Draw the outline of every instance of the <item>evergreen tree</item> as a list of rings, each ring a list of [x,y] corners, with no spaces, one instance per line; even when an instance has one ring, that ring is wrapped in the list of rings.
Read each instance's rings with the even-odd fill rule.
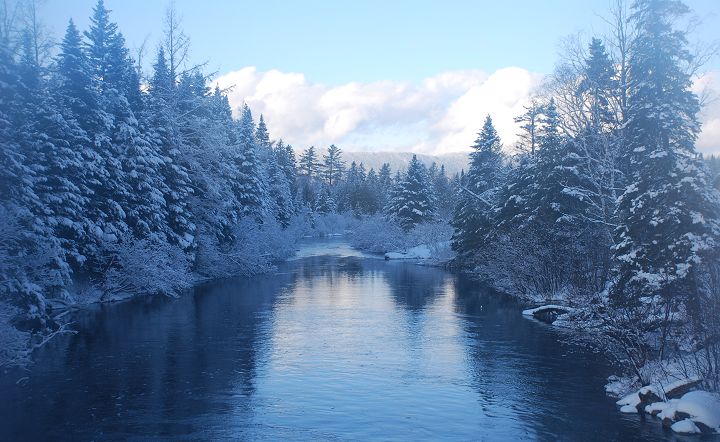
[[[93,83],[87,58],[83,50],[81,37],[72,20],[70,20],[63,40],[60,46],[60,52],[57,59],[57,87],[62,106],[67,110],[66,115],[70,118],[76,119],[83,129],[91,133],[99,129],[102,120],[98,114],[99,105],[97,96],[93,87]]]
[[[580,84],[578,92],[586,95],[590,110],[591,126],[595,128],[606,128],[616,121],[613,100],[618,87],[615,78],[615,69],[602,41],[597,38],[593,38],[589,46],[589,54],[585,62],[584,76]]]
[[[170,77],[164,50],[160,46],[154,66],[154,71],[149,83],[149,92],[146,120],[150,126],[149,139],[164,161],[158,166],[167,190],[164,196],[167,216],[166,225],[169,230],[167,235],[172,243],[177,245],[189,252],[194,246],[196,227],[188,202],[195,191],[187,165],[184,160],[181,150],[181,139],[178,127],[177,108],[178,100],[175,86]]]
[[[337,205],[330,188],[328,185],[323,184],[318,194],[317,200],[314,209],[316,213],[323,214],[334,213],[337,209]]]
[[[459,254],[462,259],[468,260],[483,244],[493,225],[492,214],[494,195],[501,183],[500,178],[500,171],[502,159],[501,150],[502,146],[501,141],[493,125],[491,117],[488,115],[480,132],[473,146],[473,150],[470,155],[470,166],[466,179],[466,189],[461,195],[452,223],[455,229],[453,240],[453,247]]]
[[[688,8],[678,0],[639,0],[633,6],[634,12],[631,18],[637,35],[633,44],[629,65],[629,89],[626,133],[628,145],[625,161],[630,174],[627,187],[619,200],[619,210],[624,223],[617,230],[615,257],[619,265],[619,279],[613,290],[613,298],[616,303],[631,304],[643,296],[658,294],[671,303],[685,295],[694,295],[693,277],[696,266],[702,261],[703,254],[718,247],[719,224],[718,195],[708,187],[706,171],[694,146],[699,129],[697,114],[699,107],[697,97],[690,91],[691,79],[683,67],[691,58],[684,32],[673,28],[674,20],[688,12]]]
[[[237,166],[240,174],[238,180],[239,193],[237,197],[246,216],[252,216],[260,220],[265,213],[267,208],[266,199],[266,190],[264,184],[260,178],[260,167],[257,156],[257,143],[255,135],[255,128],[252,115],[249,108],[246,103],[242,109],[241,117],[238,123],[238,130],[237,134],[238,146],[242,154],[241,163]]]
[[[529,106],[525,106],[525,112],[522,116],[516,117],[514,121],[521,124],[520,128],[524,131],[520,135],[518,145],[521,151],[534,155],[537,147],[537,136],[540,124],[539,119],[542,113],[542,106],[534,100],[532,100]]]
[[[319,166],[318,158],[315,150],[314,146],[311,146],[304,151],[303,151],[298,161],[299,165],[298,167],[300,175],[307,177],[309,179],[313,179],[318,176]]]
[[[84,33],[88,42],[86,46],[88,57],[88,62],[94,82],[101,94],[111,88],[115,88],[124,96],[129,92],[131,87],[135,86],[130,76],[133,69],[129,61],[129,52],[125,46],[124,38],[118,30],[117,25],[110,20],[109,11],[105,7],[103,0],[98,0],[91,17],[90,29]]]
[[[263,115],[261,113],[255,134],[258,146],[261,148],[270,149],[271,145],[269,133],[266,126]]]
[[[273,210],[276,219],[280,222],[283,227],[287,227],[288,224],[295,211],[294,203],[295,185],[294,157],[291,146],[286,146],[281,139],[275,145],[273,149],[274,159],[267,165],[268,171],[268,180],[269,195],[273,202],[274,206]]]
[[[333,144],[328,149],[326,155],[323,156],[323,173],[325,180],[330,187],[338,184],[344,174],[345,164],[342,160],[342,152],[338,147]]]
[[[391,199],[386,211],[389,215],[397,219],[402,227],[406,230],[409,230],[418,224],[424,222],[432,220],[435,210],[435,201],[432,189],[428,177],[427,168],[418,160],[416,155],[413,155],[405,175],[396,185],[392,193]]]

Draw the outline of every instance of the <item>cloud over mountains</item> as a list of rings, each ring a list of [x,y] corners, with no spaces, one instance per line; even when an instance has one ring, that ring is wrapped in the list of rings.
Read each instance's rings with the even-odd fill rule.
[[[418,82],[384,81],[365,83],[355,82],[334,86],[311,82],[301,73],[288,73],[277,70],[259,71],[252,66],[220,76],[216,81],[222,89],[226,89],[234,112],[246,101],[255,114],[264,114],[272,136],[281,137],[299,149],[312,145],[323,147],[335,142],[345,151],[412,151],[431,154],[440,154],[467,150],[474,140],[486,115],[490,113],[504,143],[509,146],[515,142],[518,128],[513,118],[522,113],[530,95],[541,84],[543,76],[518,67],[503,68],[489,74],[478,70],[448,71]],[[711,101],[701,114],[705,129],[698,142],[699,150],[709,153],[720,151],[720,105]],[[704,86],[712,92],[720,91],[719,73],[711,73],[697,81],[696,88]]]

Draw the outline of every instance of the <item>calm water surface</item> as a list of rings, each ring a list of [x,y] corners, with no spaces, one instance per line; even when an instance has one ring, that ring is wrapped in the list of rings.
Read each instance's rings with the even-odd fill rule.
[[[612,370],[602,357],[561,342],[560,331],[522,317],[518,305],[461,277],[438,269],[382,260],[354,251],[339,240],[308,243],[294,260],[280,266],[275,273],[249,279],[230,280],[203,286],[179,300],[153,299],[100,307],[77,316],[78,334],[52,343],[40,352],[31,371],[0,374],[0,440],[203,440],[673,440],[656,422],[641,422],[638,416],[621,416],[602,390],[605,379]]]

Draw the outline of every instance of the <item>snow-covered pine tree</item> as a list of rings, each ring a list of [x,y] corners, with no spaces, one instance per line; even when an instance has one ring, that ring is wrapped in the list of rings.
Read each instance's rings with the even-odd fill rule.
[[[110,11],[105,6],[103,0],[98,0],[90,20],[90,29],[84,33],[87,40],[86,47],[88,62],[95,86],[101,94],[111,88],[116,88],[121,95],[126,96],[135,85],[130,77],[132,69],[128,69],[129,52],[125,45],[124,37],[118,30],[117,25],[110,20]]]
[[[70,282],[71,269],[78,270],[84,263],[95,238],[94,220],[90,219],[89,199],[92,194],[89,186],[92,181],[87,159],[95,157],[85,133],[74,119],[66,119],[57,105],[56,98],[47,88],[37,69],[28,67],[23,70],[27,75],[38,75],[28,82],[36,85],[25,98],[25,106],[28,111],[25,130],[33,135],[25,139],[28,164],[32,164],[39,177],[35,184],[34,192],[42,203],[42,210],[33,213],[37,223],[43,225],[43,236],[45,241],[58,244],[58,254],[52,257],[57,286],[64,285]],[[25,57],[28,63],[32,57]]]
[[[259,119],[255,133],[255,136],[257,143],[259,149],[265,149],[270,150],[272,147],[268,130],[263,115],[261,114]]]
[[[514,120],[516,123],[520,123],[522,131],[519,137],[520,139],[518,143],[520,150],[531,155],[535,154],[537,147],[537,136],[540,124],[539,119],[543,111],[542,107],[534,98],[529,105],[525,107],[525,113]]]
[[[36,182],[41,179],[42,171],[27,158],[28,151],[22,144],[38,134],[28,129],[25,119],[30,109],[26,108],[27,98],[29,91],[22,78],[19,67],[15,61],[6,40],[0,37],[0,165],[0,228],[2,232],[0,239],[0,291],[5,294],[2,301],[7,302],[31,312],[31,316],[40,317],[45,314],[45,302],[42,288],[31,272],[34,266],[42,264],[30,262],[35,258],[32,250],[41,250],[47,240],[43,223],[38,223],[37,214],[43,211],[42,203],[35,192]]]
[[[281,139],[272,148],[273,159],[265,166],[268,170],[268,191],[273,207],[273,213],[276,219],[283,227],[287,227],[291,218],[295,212],[294,199],[295,192],[294,165],[294,156]]]
[[[493,226],[493,210],[495,197],[498,187],[502,184],[500,175],[502,163],[501,141],[493,125],[491,118],[488,114],[470,153],[470,165],[466,178],[465,188],[460,195],[459,203],[455,211],[452,223],[455,230],[453,237],[453,248],[458,252],[460,259],[468,261],[473,255],[485,242],[486,238]]]
[[[328,148],[327,152],[323,157],[323,168],[322,173],[327,184],[331,187],[339,183],[343,176],[345,171],[345,164],[342,159],[342,152],[338,147],[333,144]]]
[[[343,188],[341,194],[342,198],[339,205],[340,211],[349,210],[353,212],[357,216],[359,216],[361,212],[361,197],[362,187],[366,178],[365,173],[357,163],[353,161],[347,171]]]
[[[378,173],[378,210],[382,210],[385,206],[386,207],[389,201],[390,190],[392,189],[394,184],[392,176],[391,169],[389,163],[383,163]]]
[[[398,182],[393,190],[386,212],[390,216],[397,219],[404,230],[409,230],[418,224],[432,220],[435,210],[435,200],[431,183],[429,182],[427,168],[413,155],[405,174]]]
[[[53,79],[59,112],[71,125],[77,124],[81,130],[77,131],[73,130],[73,137],[70,141],[74,150],[81,152],[83,161],[82,172],[84,177],[79,181],[90,190],[87,195],[86,217],[92,221],[92,225],[88,227],[91,237],[86,241],[80,241],[85,249],[83,253],[85,270],[94,273],[100,272],[105,266],[105,244],[116,240],[127,228],[124,219],[123,200],[116,202],[116,195],[126,195],[119,158],[110,151],[112,147],[109,134],[112,126],[112,120],[102,108],[102,101],[94,82],[91,67],[84,50],[80,35],[74,24],[70,21],[58,55]]]
[[[148,104],[145,108],[145,119],[149,126],[149,137],[150,141],[163,158],[163,163],[160,168],[163,179],[168,191],[164,196],[168,216],[167,225],[169,229],[168,236],[173,244],[177,245],[189,252],[194,246],[196,226],[188,202],[195,189],[187,167],[182,158],[177,110],[178,101],[177,92],[177,86],[170,73],[162,45],[158,52],[153,68],[153,75],[150,79],[149,86]]]
[[[251,216],[259,220],[264,216],[268,205],[265,186],[261,178],[260,167],[257,155],[257,143],[255,135],[255,128],[251,111],[245,103],[241,112],[241,116],[237,126],[237,136],[238,148],[243,155],[237,159],[242,161],[238,166],[239,173],[238,192],[237,198],[245,216]]]
[[[363,212],[371,215],[376,213],[382,208],[380,196],[382,192],[378,175],[372,167],[368,172],[364,188],[362,203],[362,210]]]
[[[300,175],[308,178],[309,179],[315,179],[318,175],[319,167],[319,163],[317,155],[314,146],[311,146],[302,152],[298,161],[298,171]]]
[[[299,198],[305,206],[313,208],[315,206],[317,193],[317,187],[316,182],[319,177],[319,172],[320,166],[314,146],[311,146],[302,152],[298,160],[298,176]]]
[[[633,6],[632,22],[637,35],[633,43],[629,63],[629,90],[626,128],[627,150],[624,158],[629,174],[627,187],[619,199],[621,225],[617,230],[615,257],[618,264],[618,279],[612,290],[612,300],[619,305],[635,305],[641,297],[659,295],[670,305],[695,296],[695,270],[705,253],[719,247],[720,225],[718,193],[710,190],[704,165],[694,146],[699,129],[697,114],[699,107],[698,100],[691,90],[691,78],[684,67],[691,59],[685,33],[673,27],[676,20],[689,11],[682,2],[675,0],[638,0]]]
[[[585,61],[584,74],[579,86],[578,92],[585,95],[585,101],[589,109],[591,126],[606,130],[617,122],[617,114],[614,101],[618,88],[614,66],[601,39],[593,37],[588,48],[588,55]]]
[[[329,185],[322,184],[317,196],[316,202],[313,210],[317,213],[322,214],[334,213],[337,209],[337,205]]]

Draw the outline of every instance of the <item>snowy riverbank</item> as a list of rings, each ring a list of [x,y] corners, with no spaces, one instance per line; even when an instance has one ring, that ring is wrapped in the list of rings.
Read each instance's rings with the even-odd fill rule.
[[[707,386],[700,373],[702,367],[700,361],[701,355],[691,353],[687,353],[665,361],[653,361],[635,369],[646,381],[641,383],[637,374],[618,376],[610,376],[606,385],[607,394],[618,399],[616,403],[620,412],[628,414],[646,414],[674,432],[681,435],[704,434],[720,434],[720,393],[704,390]],[[572,335],[584,335],[579,337],[570,339],[594,345],[593,339],[582,334],[589,332],[595,333],[600,323],[588,323],[588,319],[592,316],[588,308],[571,307],[550,303],[527,309],[522,312],[523,316],[573,331]]]

